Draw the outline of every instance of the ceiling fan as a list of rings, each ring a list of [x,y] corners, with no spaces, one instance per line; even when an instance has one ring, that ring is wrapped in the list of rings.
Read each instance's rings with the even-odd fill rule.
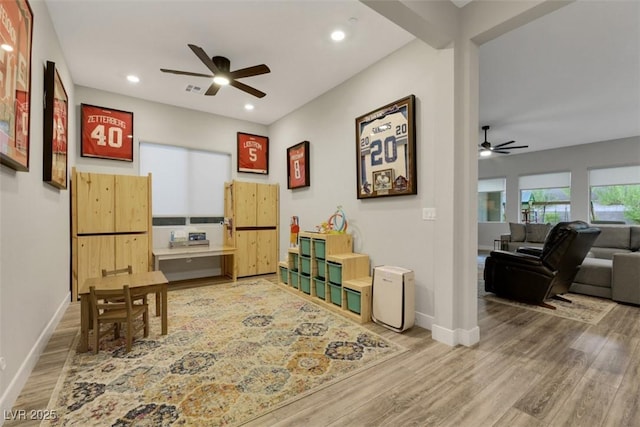
[[[483,143],[479,144],[481,156],[488,156],[492,154],[490,153],[510,154],[510,152],[505,150],[528,148],[528,145],[518,146],[508,146],[516,142],[513,140],[506,142],[493,146],[487,140],[487,131],[491,126],[486,125],[481,128],[484,130],[485,137]]]
[[[238,79],[269,73],[270,69],[267,65],[263,64],[232,71],[230,71],[230,61],[226,57],[216,56],[210,58],[202,48],[192,44],[187,45],[213,74],[206,74],[168,69],[161,69],[162,72],[183,75],[199,77],[213,78],[213,82],[204,94],[210,96],[216,95],[221,86],[230,85],[259,98],[265,97],[266,93],[238,81]]]

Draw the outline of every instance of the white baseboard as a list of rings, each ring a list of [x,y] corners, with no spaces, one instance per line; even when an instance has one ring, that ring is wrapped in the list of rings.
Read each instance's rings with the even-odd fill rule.
[[[40,356],[44,350],[57,326],[67,309],[70,303],[71,297],[70,293],[67,293],[54,314],[34,344],[31,350],[21,365],[13,379],[9,383],[7,388],[0,398],[0,410],[3,415],[9,414],[14,404],[27,381]],[[0,417],[0,426],[4,423],[6,416]]]
[[[479,342],[479,327],[475,327],[469,330],[458,329],[454,330],[448,329],[438,325],[433,325],[431,330],[433,339],[451,346],[463,345],[466,346],[471,346]]]
[[[434,319],[433,316],[428,315],[416,311],[415,314],[415,325],[431,331],[433,323]]]

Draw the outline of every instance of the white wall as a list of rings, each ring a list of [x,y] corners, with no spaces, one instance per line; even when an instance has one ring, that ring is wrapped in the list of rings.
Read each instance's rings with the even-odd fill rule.
[[[38,0],[30,2],[34,17],[31,72],[29,172],[17,172],[5,166],[0,166],[0,235],[0,355],[6,363],[6,369],[0,371],[0,411],[9,410],[36,362],[60,316],[69,302],[70,262],[69,223],[69,190],[59,190],[43,182],[43,91],[44,69],[47,60],[54,61],[67,92],[71,106],[74,102],[74,88],[45,4]],[[75,133],[70,131],[68,137],[69,151],[75,150]],[[69,115],[69,128],[73,129],[76,122],[72,110]]]
[[[478,223],[478,247],[484,249],[493,249],[493,239],[498,239],[500,234],[509,232],[508,222],[519,222],[520,207],[518,182],[519,176],[541,173],[562,172],[567,171],[571,173],[571,220],[589,220],[589,194],[588,175],[590,169],[640,164],[640,136],[542,151],[497,157],[479,160],[479,178],[506,177],[506,223]]]
[[[315,226],[328,219],[340,204],[348,217],[348,231],[354,234],[354,251],[369,254],[372,266],[385,264],[401,266],[416,271],[416,298],[417,321],[423,326],[430,327],[434,311],[434,252],[439,249],[433,235],[439,221],[425,221],[421,219],[422,208],[435,206],[438,177],[435,171],[438,160],[437,146],[452,142],[438,137],[448,132],[451,139],[452,108],[445,108],[451,105],[453,96],[453,56],[450,50],[437,51],[420,41],[414,41],[358,75],[270,126],[274,171],[273,177],[281,186],[280,206],[281,242],[288,242],[290,216],[299,215],[301,230],[314,230]],[[410,94],[416,95],[417,161],[418,195],[358,200],[356,192],[356,161],[355,118]],[[311,187],[291,191],[286,188],[286,148],[304,140],[310,141]],[[287,244],[280,244],[280,258],[285,260]]]

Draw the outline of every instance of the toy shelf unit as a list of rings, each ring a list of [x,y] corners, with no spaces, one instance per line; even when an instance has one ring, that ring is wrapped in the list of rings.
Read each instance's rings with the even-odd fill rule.
[[[288,259],[279,263],[280,279],[280,284],[326,307],[360,323],[365,323],[371,321],[371,289],[370,264],[368,255],[352,253],[352,236],[347,234],[327,234],[307,232],[302,232],[299,239],[300,243],[299,248],[289,248],[287,255]]]

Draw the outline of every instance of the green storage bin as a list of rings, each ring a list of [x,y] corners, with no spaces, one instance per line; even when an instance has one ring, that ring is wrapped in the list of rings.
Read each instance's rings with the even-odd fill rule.
[[[342,266],[343,265],[329,261],[327,263],[328,267],[328,271],[329,281],[335,284],[341,285],[342,283]]]
[[[301,256],[300,259],[301,268],[301,272],[304,274],[309,275],[311,274],[311,260],[309,257]]]
[[[316,258],[325,259],[325,247],[326,243],[325,240],[315,240],[314,238],[313,242],[314,250],[314,254]]]
[[[279,269],[280,269],[280,273],[281,281],[286,284],[288,283],[288,270],[286,267],[282,266],[280,266]]]
[[[306,256],[310,256],[311,254],[311,239],[307,237],[300,237],[300,254]]]
[[[325,261],[321,259],[317,259],[317,275],[324,280],[326,277],[326,263]]]
[[[316,296],[321,299],[325,300],[325,290],[326,282],[324,278],[317,277],[313,278],[316,292]]]
[[[347,308],[351,311],[360,314],[361,312],[361,296],[360,292],[345,288],[346,295],[347,301]]]
[[[289,267],[291,271],[298,271],[298,254],[294,253],[291,253],[290,256],[290,263]]]
[[[300,283],[300,290],[307,294],[310,294],[310,285],[311,279],[309,275],[301,274],[299,278]]]
[[[290,275],[290,281],[289,285],[292,287],[297,289],[298,288],[299,278],[299,273],[295,272],[291,272]]]
[[[332,284],[334,283],[329,283],[330,288],[330,292],[331,302],[336,305],[341,306],[342,304],[342,288],[340,285]]]

